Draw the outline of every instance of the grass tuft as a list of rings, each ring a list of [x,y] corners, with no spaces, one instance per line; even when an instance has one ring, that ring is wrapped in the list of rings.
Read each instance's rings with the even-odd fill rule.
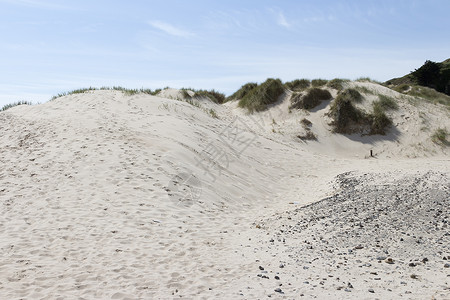
[[[280,79],[275,79],[269,78],[263,83],[254,88],[249,92],[239,101],[238,105],[243,108],[247,108],[249,112],[260,111],[267,109],[268,105],[272,104],[278,101],[279,97],[284,93],[284,87]]]
[[[21,105],[32,105],[32,103],[28,101],[18,101],[16,102],[4,105],[0,110],[0,112],[3,111],[5,111],[13,107]]]
[[[256,83],[252,83],[252,82],[244,85],[237,91],[227,98],[226,101],[235,100],[239,100],[243,98],[252,90],[258,86],[258,84]]]
[[[311,81],[311,86],[314,87],[321,87],[327,84],[328,82],[328,80],[322,79],[315,79]]]
[[[394,98],[384,95],[380,94],[379,96],[378,94],[379,100],[374,102],[374,105],[379,106],[383,110],[394,110],[398,109],[398,105]]]
[[[288,82],[285,83],[285,87],[290,90],[293,91],[302,91],[310,87],[311,83],[310,80],[306,79],[298,79]]]
[[[311,109],[319,105],[322,101],[327,100],[331,100],[332,96],[329,91],[323,89],[315,88],[311,88],[306,94],[306,95],[301,94],[297,94],[292,97],[291,99],[292,105],[291,103],[290,109],[294,108],[301,109]]]
[[[346,79],[342,79],[337,78],[333,79],[327,83],[327,86],[334,89],[339,91],[343,90],[346,83],[350,81],[351,80]]]
[[[439,144],[445,146],[450,146],[450,142],[447,139],[448,133],[446,129],[442,128],[438,128],[433,134],[431,138],[434,143]]]

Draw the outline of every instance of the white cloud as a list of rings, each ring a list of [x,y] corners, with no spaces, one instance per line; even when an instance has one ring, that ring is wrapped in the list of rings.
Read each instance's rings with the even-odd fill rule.
[[[194,34],[190,32],[176,27],[172,25],[165,22],[159,21],[150,21],[149,24],[153,27],[170,35],[178,37],[188,38],[194,36]]]
[[[290,28],[291,26],[291,25],[286,19],[286,18],[282,12],[279,12],[278,15],[277,21],[278,25],[279,25],[286,28]]]

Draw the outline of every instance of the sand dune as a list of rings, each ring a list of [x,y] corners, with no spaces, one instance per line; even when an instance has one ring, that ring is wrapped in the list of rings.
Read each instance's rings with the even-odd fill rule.
[[[268,111],[249,115],[234,102],[218,105],[205,99],[195,100],[197,105],[186,104],[178,90],[167,90],[157,97],[142,94],[127,96],[120,92],[104,90],[66,96],[41,105],[16,107],[0,114],[1,134],[0,180],[1,227],[0,299],[149,299],[186,298],[216,299],[293,298],[383,298],[444,299],[450,295],[447,263],[450,259],[448,221],[450,164],[447,148],[431,143],[430,132],[436,127],[449,125],[448,111],[437,105],[425,103],[413,105],[398,95],[400,109],[391,115],[396,127],[386,136],[347,136],[330,133],[325,106],[311,112],[289,110],[289,93]],[[306,117],[310,120],[318,142],[303,142],[296,137],[302,130],[299,121]],[[367,224],[362,234],[357,234],[358,221]],[[377,90],[382,87],[368,83],[355,83]],[[376,157],[368,158],[371,149]],[[394,264],[385,262],[392,257]]]

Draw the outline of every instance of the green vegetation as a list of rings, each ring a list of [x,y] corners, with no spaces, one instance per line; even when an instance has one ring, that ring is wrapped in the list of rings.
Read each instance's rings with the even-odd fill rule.
[[[225,102],[225,95],[213,89],[211,90],[199,90],[189,89],[191,90],[195,93],[193,97],[196,98],[206,97],[210,99],[212,101],[216,103],[221,104]]]
[[[333,120],[331,125],[334,127],[334,131],[338,133],[352,133],[356,131],[355,126],[361,123],[367,119],[366,115],[360,110],[355,107],[352,103],[361,101],[362,96],[359,93],[359,92],[353,89],[346,89],[338,94],[338,95],[331,106],[329,115]]]
[[[227,97],[226,101],[235,100],[239,100],[243,98],[252,90],[258,86],[258,84],[256,83],[248,83],[244,85],[241,88],[233,94],[231,96]]]
[[[300,122],[304,128],[310,127],[312,126],[312,122],[305,118],[303,118]]]
[[[445,146],[450,146],[450,142],[447,139],[448,134],[447,130],[442,128],[438,128],[434,133],[431,138],[434,143],[439,144]]]
[[[361,82],[369,82],[373,83],[382,84],[381,82],[374,80],[369,77],[360,77],[358,78],[354,81]]]
[[[339,93],[337,98],[341,98],[341,101],[346,101],[356,103],[361,102],[363,99],[362,95],[355,89],[351,88],[349,88],[339,92]]]
[[[361,93],[366,94],[372,95],[375,93],[372,90],[365,86],[357,86],[353,88],[355,90]]]
[[[412,86],[410,91],[407,93],[408,95],[422,98],[429,102],[434,103],[434,104],[439,103],[447,106],[450,107],[450,96],[447,95],[436,91],[436,90],[430,88],[419,86]]]
[[[334,128],[334,131],[338,133],[349,134],[357,132],[366,132],[366,134],[385,134],[386,130],[393,122],[385,115],[385,110],[397,108],[397,103],[390,97],[380,95],[378,101],[373,102],[373,113],[367,113],[353,105],[363,99],[360,93],[354,89],[347,89],[340,92],[331,106],[329,115],[333,120],[331,124]]]
[[[0,112],[3,111],[5,111],[13,107],[21,105],[32,105],[32,103],[28,101],[18,101],[16,102],[4,105],[0,110]]]
[[[214,109],[211,109],[207,112],[214,118],[219,118],[219,117]]]
[[[298,79],[288,82],[285,83],[285,87],[290,90],[293,91],[302,91],[310,87],[311,83],[310,80],[306,79]]]
[[[274,103],[278,101],[278,99],[284,92],[284,87],[280,79],[275,79],[269,78],[263,83],[254,88],[243,97],[239,102],[239,107],[246,108],[251,112],[256,111],[261,111],[267,109],[267,106]]]
[[[386,84],[397,90],[398,86],[403,85],[407,85],[411,86],[418,85],[431,88],[441,93],[446,94],[450,96],[450,59],[445,60],[445,61],[438,63],[428,60],[419,68],[412,72],[402,77],[392,79],[386,82]]]
[[[394,98],[384,95],[380,94],[379,96],[378,94],[379,100],[374,102],[374,105],[378,106],[383,110],[393,110],[398,109],[398,105]]]
[[[123,87],[117,86],[113,86],[115,87],[105,87],[97,88],[93,87],[85,88],[78,89],[67,92],[60,93],[55,96],[53,96],[51,100],[54,100],[61,97],[69,95],[85,93],[89,91],[102,90],[114,90],[123,92],[125,95],[130,96],[137,94],[142,93],[153,95],[155,95],[161,91],[161,89],[156,89],[158,90],[153,91],[149,89],[128,89]]]
[[[311,81],[311,82],[312,87],[321,87],[327,84],[328,82],[328,80],[322,79],[315,79]]]
[[[345,83],[349,82],[351,80],[346,79],[342,79],[336,78],[334,79],[333,79],[327,83],[327,86],[336,90],[341,91],[343,88],[344,90]]]
[[[290,109],[294,108],[301,109],[311,109],[319,105],[322,101],[327,100],[331,100],[332,96],[329,91],[322,89],[316,88],[312,88],[305,94],[307,95],[299,94],[294,94],[294,95],[291,99],[291,103]]]
[[[386,116],[383,106],[381,105],[381,101],[377,101],[373,103],[373,113],[367,116],[367,117],[370,122],[370,134],[380,134],[384,135],[387,127],[391,125],[392,121]]]

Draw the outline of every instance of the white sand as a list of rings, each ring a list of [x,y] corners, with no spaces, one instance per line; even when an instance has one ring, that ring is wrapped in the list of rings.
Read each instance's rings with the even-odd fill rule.
[[[386,137],[347,137],[330,133],[324,108],[308,114],[300,111],[289,112],[287,97],[268,111],[249,116],[234,103],[219,105],[203,100],[199,100],[200,108],[184,102],[161,97],[179,98],[180,93],[171,90],[158,97],[144,95],[126,96],[116,91],[97,91],[63,97],[42,105],[17,107],[0,114],[2,134],[0,140],[0,199],[1,207],[0,230],[0,299],[165,299],[170,298],[251,299],[272,297],[294,299],[302,297],[371,299],[376,298],[449,299],[449,269],[444,267],[443,257],[449,255],[449,235],[442,236],[441,254],[430,251],[428,258],[431,262],[413,268],[419,279],[411,278],[406,263],[410,257],[395,257],[395,264],[371,262],[374,268],[360,267],[366,260],[350,257],[344,271],[330,270],[327,265],[339,257],[324,255],[323,251],[308,253],[298,252],[308,231],[292,236],[279,236],[289,242],[270,242],[282,229],[304,219],[296,209],[333,195],[340,189],[338,175],[347,172],[363,181],[355,187],[394,185],[399,181],[414,186],[408,178],[422,178],[431,171],[434,177],[417,183],[429,183],[446,195],[449,186],[450,162],[448,148],[432,144],[429,136],[438,127],[450,128],[449,112],[442,107],[430,104],[410,105],[407,99],[401,99],[400,109],[391,115],[397,127]],[[313,122],[312,130],[318,135],[319,142],[303,142],[296,137],[303,130],[298,122],[305,117]],[[324,224],[315,224],[311,232],[323,230],[329,235],[340,233],[338,229],[328,230]],[[448,230],[446,223],[439,231],[430,235],[434,238]],[[319,263],[303,267],[316,254]],[[376,272],[381,279],[374,283],[369,272]],[[378,253],[367,250],[367,263]],[[377,158],[366,158],[372,148]],[[211,117],[210,109],[214,110],[220,119]],[[382,244],[391,244],[389,233]],[[337,216],[346,216],[343,211],[336,209]],[[361,243],[377,247],[362,238]],[[448,205],[442,213],[448,216]],[[292,218],[279,218],[281,213]],[[401,222],[414,222],[414,217]]]

